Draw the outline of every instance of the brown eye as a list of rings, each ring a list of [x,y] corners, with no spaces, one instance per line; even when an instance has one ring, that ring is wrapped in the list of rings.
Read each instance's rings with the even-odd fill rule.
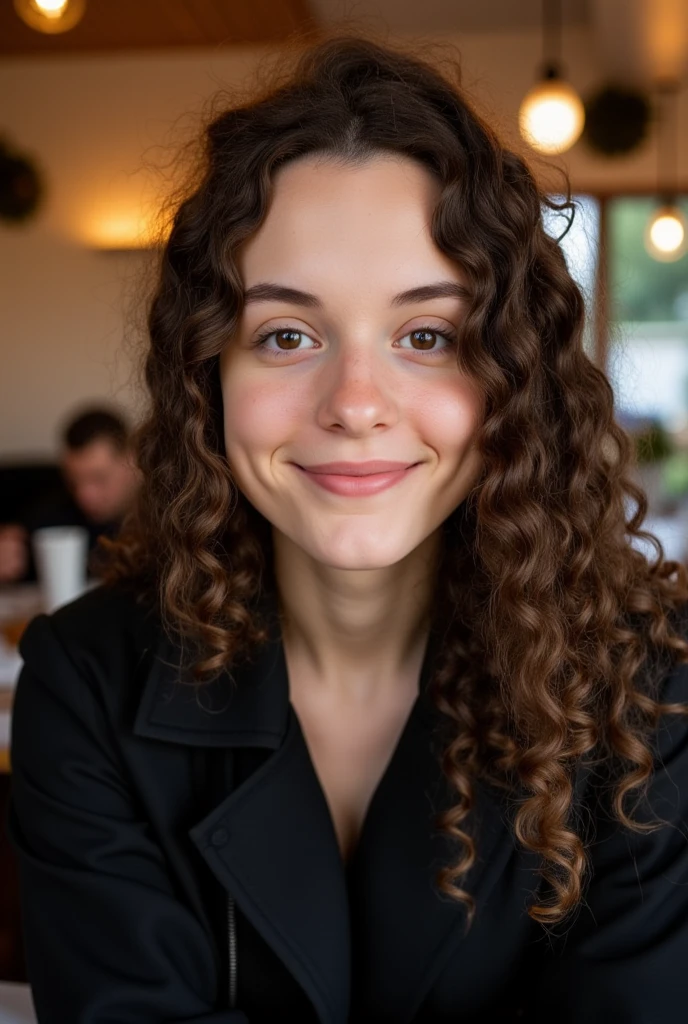
[[[295,349],[298,347],[301,337],[301,332],[290,330],[280,330],[275,332],[274,332],[278,345],[286,339],[286,343],[282,346],[283,349],[290,350]]]
[[[456,336],[453,332],[445,331],[429,327],[423,327],[414,329],[400,340],[410,339],[410,345],[400,344],[399,347],[408,351],[426,353],[430,356],[441,355],[454,347],[456,342]],[[447,344],[437,345],[437,339],[441,339]]]
[[[261,350],[273,358],[287,355],[293,352],[306,351],[310,348],[317,347],[306,332],[287,326],[266,330],[253,342],[253,346]],[[310,341],[311,345],[302,345],[304,341]]]
[[[436,332],[423,329],[418,329],[410,333],[411,337],[420,342],[417,347],[421,350],[432,349],[436,336]]]

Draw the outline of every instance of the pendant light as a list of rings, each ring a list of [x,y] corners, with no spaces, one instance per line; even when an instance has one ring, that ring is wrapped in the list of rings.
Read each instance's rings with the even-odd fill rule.
[[[584,125],[585,115],[583,103],[576,92],[562,77],[561,56],[561,0],[542,0],[543,64],[539,82],[524,96],[519,109],[519,128],[522,136],[531,147],[545,154],[559,154],[569,149],[580,136]]]
[[[665,81],[658,84],[659,108],[657,135],[657,186],[659,202],[647,225],[645,233],[645,247],[650,256],[662,262],[672,262],[681,258],[686,251],[687,243],[685,219],[677,203],[677,154],[678,136],[677,105],[678,83],[674,81]]]
[[[81,19],[85,9],[85,0],[14,0],[14,6],[17,13],[28,26],[43,33],[54,34],[71,30]]]

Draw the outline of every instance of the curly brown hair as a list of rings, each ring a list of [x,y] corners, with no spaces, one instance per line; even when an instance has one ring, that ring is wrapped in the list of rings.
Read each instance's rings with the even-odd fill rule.
[[[243,292],[234,254],[265,218],[275,169],[307,153],[325,154],[354,165],[390,151],[422,163],[442,185],[430,228],[435,244],[464,270],[472,292],[458,347],[458,367],[477,382],[485,398],[485,414],[477,442],[485,470],[469,495],[442,525],[444,551],[432,611],[443,640],[430,692],[449,733],[440,759],[457,801],[436,823],[458,846],[457,860],[437,875],[441,890],[465,904],[469,927],[475,908],[472,896],[458,884],[478,855],[469,821],[478,777],[510,794],[515,838],[538,855],[547,892],[527,912],[546,927],[560,921],[580,902],[586,877],[586,839],[575,797],[575,776],[581,765],[601,767],[613,795],[612,808],[622,826],[642,831],[662,824],[634,821],[625,803],[632,793],[640,800],[654,771],[651,736],[663,713],[686,713],[682,704],[661,704],[660,681],[672,663],[688,661],[688,643],[677,613],[688,600],[687,568],[665,558],[660,540],[641,528],[648,500],[633,478],[634,447],[615,419],[611,384],[583,351],[584,302],[557,242],[544,230],[543,209],[575,210],[569,192],[561,205],[548,197],[523,159],[501,143],[462,93],[458,61],[450,57],[443,66],[357,32],[341,32],[300,47],[293,64],[284,57],[258,89],[213,117],[205,128],[201,176],[176,208],[149,313],[145,374],[151,407],[135,438],[145,485],[119,539],[109,544],[105,583],[127,580],[155,598],[164,626],[194,643],[193,680],[200,686],[268,636],[256,609],[261,590],[273,580],[271,526],[237,488],[225,455],[218,355],[239,324]],[[648,539],[657,553],[653,563],[633,546],[632,538]]]

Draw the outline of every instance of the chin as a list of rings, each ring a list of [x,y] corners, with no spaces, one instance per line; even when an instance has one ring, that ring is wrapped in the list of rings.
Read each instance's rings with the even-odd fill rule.
[[[332,568],[354,570],[366,570],[383,569],[399,562],[408,556],[415,547],[406,540],[405,543],[395,543],[393,538],[386,537],[379,540],[368,536],[340,538],[329,543],[326,541],[314,548],[312,544],[305,548],[313,559]]]

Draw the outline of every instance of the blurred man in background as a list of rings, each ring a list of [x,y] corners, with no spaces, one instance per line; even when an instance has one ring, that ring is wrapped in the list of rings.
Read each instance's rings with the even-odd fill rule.
[[[93,408],[82,412],[67,423],[62,431],[59,461],[65,487],[41,497],[26,509],[19,522],[0,525],[0,583],[17,582],[36,578],[29,538],[36,529],[49,526],[83,526],[89,533],[89,575],[97,576],[96,542],[99,535],[114,536],[134,498],[140,478],[131,447],[128,428],[121,416],[107,409]]]

